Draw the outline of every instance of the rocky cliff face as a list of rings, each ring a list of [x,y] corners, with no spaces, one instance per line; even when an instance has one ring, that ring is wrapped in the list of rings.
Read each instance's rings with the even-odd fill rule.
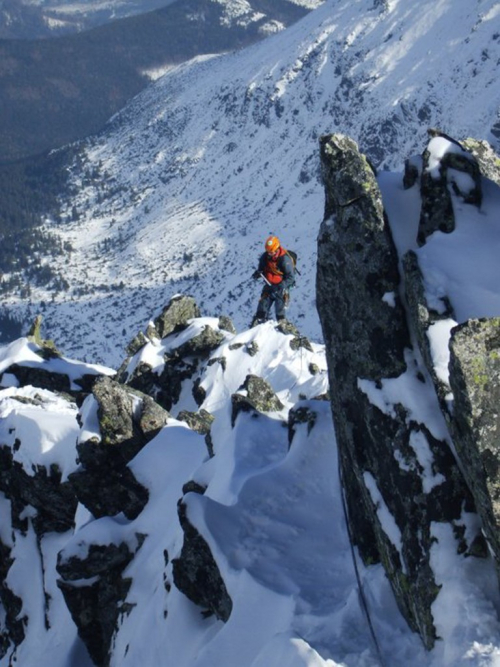
[[[437,376],[428,335],[430,325],[455,315],[446,297],[439,312],[429,305],[417,256],[413,250],[399,259],[374,172],[353,141],[336,134],[321,139],[321,155],[326,195],[325,214],[318,240],[317,298],[327,351],[332,406],[340,452],[340,460],[353,537],[365,562],[381,561],[387,571],[401,609],[411,627],[420,633],[427,648],[433,647],[436,636],[431,607],[439,589],[430,564],[434,522],[444,522],[452,526],[458,553],[484,555],[485,543],[479,533],[465,539],[462,513],[476,506],[498,561],[498,411],[498,319],[465,323],[452,330],[449,382]],[[495,173],[495,157],[485,158],[488,150],[471,152],[447,136],[453,147],[440,162],[431,164],[435,154],[428,146],[421,157],[407,162],[403,186],[419,188],[421,203],[420,221],[416,241],[421,246],[436,231],[451,233],[455,228],[451,191],[469,205],[480,206],[482,199],[480,162],[487,165],[490,179]],[[444,419],[441,424],[429,423],[420,405],[407,406],[403,388],[408,381],[421,385],[414,395],[440,405]],[[432,478],[430,484],[415,445],[424,442],[431,461]],[[385,509],[393,518],[392,530],[381,520]],[[431,131],[432,141],[444,135]],[[450,409],[450,387],[455,403]],[[401,261],[404,276],[400,277],[398,266]]]

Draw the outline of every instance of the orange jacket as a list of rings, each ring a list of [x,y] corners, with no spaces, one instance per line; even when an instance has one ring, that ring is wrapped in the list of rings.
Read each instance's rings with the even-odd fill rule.
[[[279,284],[283,282],[285,289],[294,284],[294,272],[293,263],[290,257],[284,248],[280,247],[276,257],[271,257],[265,252],[261,257],[259,263],[259,269],[271,284]]]

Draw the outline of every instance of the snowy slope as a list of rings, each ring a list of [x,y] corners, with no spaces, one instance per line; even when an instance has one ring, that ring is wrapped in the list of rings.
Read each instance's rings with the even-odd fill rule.
[[[120,322],[120,349],[175,292],[193,293],[206,313],[223,312],[233,317],[238,328],[251,321],[260,289],[249,278],[268,232],[278,233],[284,245],[299,252],[300,275],[288,317],[317,341],[321,337],[314,296],[316,234],[323,214],[323,191],[319,176],[318,136],[335,130],[352,136],[379,167],[401,168],[405,158],[424,150],[427,126],[438,126],[452,136],[487,139],[497,146],[500,95],[497,73],[500,50],[500,6],[493,0],[428,0],[410,5],[402,0],[379,3],[330,0],[288,30],[241,52],[187,63],[166,74],[111,122],[106,132],[86,145],[84,159],[71,173],[76,196],[65,203],[64,225],[47,224],[76,250],[60,265],[71,285],[70,291],[55,296],[35,289],[30,316],[40,310],[39,299],[46,302],[45,327],[68,353],[116,365],[122,355],[108,331]]]

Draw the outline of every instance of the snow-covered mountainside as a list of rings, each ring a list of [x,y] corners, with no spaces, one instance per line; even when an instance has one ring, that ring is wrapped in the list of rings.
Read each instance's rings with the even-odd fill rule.
[[[42,3],[37,0],[5,0],[0,9],[0,33],[3,38],[16,38],[31,39],[83,31],[118,19],[136,15],[164,7],[178,0],[86,0],[85,3],[68,0],[47,0]],[[261,12],[252,12],[250,3],[245,0],[212,0],[218,4],[226,6],[228,21],[236,21],[245,15],[245,20],[249,20],[249,12],[255,16]],[[325,0],[290,0],[293,4],[313,10]]]
[[[298,251],[300,275],[288,316],[317,341],[320,333],[314,302],[315,240],[323,212],[324,197],[319,172],[318,137],[325,132],[340,131],[353,137],[378,168],[401,168],[405,159],[423,150],[428,126],[436,126],[458,139],[470,136],[487,140],[498,148],[500,92],[496,81],[500,51],[500,8],[494,0],[407,3],[402,0],[380,3],[330,0],[288,30],[241,52],[187,63],[166,74],[111,121],[105,133],[85,145],[82,159],[75,163],[71,174],[74,196],[64,203],[63,224],[46,223],[75,249],[60,266],[70,284],[69,291],[55,295],[33,288],[29,317],[40,310],[40,301],[44,301],[46,326],[67,353],[117,364],[118,351],[175,292],[194,292],[206,313],[220,311],[232,316],[239,327],[251,321],[260,288],[249,279],[268,233],[277,233],[284,245]],[[118,341],[108,331],[121,323]]]
[[[8,164],[19,158],[38,155],[74,142],[101,131],[106,122],[146,86],[172,66],[200,55],[224,53],[242,48],[284,29],[310,12],[315,3],[287,0],[181,0],[152,11],[143,11],[138,15],[115,20],[89,30],[47,39],[2,39],[0,43],[0,60],[7,64],[0,69],[0,163]],[[18,0],[6,0],[0,7],[0,38],[5,36],[2,32],[2,12],[9,13],[7,4]],[[2,196],[2,201],[16,198],[7,187],[7,197]],[[86,4],[82,3],[77,7],[84,12]],[[34,209],[29,207],[28,221]],[[9,27],[13,19],[9,14]],[[50,172],[48,165],[44,171]]]
[[[3,39],[35,39],[81,31],[116,19],[134,15],[168,5],[175,0],[143,0],[139,2],[135,0],[88,0],[84,3],[61,0],[50,0],[42,3],[37,0],[5,0],[0,9],[0,33]]]

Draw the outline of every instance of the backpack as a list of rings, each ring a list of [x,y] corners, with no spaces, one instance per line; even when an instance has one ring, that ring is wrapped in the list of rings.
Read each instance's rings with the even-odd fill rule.
[[[296,267],[297,263],[298,256],[296,252],[291,250],[285,250],[286,254],[291,258],[293,266],[295,273],[296,273],[300,275],[300,273]]]

